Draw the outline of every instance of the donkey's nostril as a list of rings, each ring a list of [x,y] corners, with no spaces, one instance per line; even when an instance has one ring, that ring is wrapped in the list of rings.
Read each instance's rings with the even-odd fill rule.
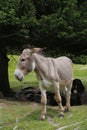
[[[16,79],[19,79],[19,76],[17,75],[15,75]]]
[[[24,76],[23,75],[22,71],[18,69],[16,69],[14,74],[16,79],[19,79],[17,80],[22,81]]]
[[[16,74],[14,74],[15,78],[18,79],[20,77]]]
[[[14,77],[20,81],[24,80],[23,79],[23,76],[14,75],[16,76]]]

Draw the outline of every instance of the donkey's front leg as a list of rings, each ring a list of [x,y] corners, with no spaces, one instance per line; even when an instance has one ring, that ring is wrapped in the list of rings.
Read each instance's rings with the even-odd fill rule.
[[[46,109],[47,99],[46,94],[46,90],[41,87],[40,86],[41,96],[41,102],[42,106],[41,115],[40,119],[43,120],[46,118]]]

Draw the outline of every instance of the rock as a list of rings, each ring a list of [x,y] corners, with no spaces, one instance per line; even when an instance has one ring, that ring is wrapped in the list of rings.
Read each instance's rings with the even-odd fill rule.
[[[81,99],[81,104],[87,104],[87,92],[86,90],[83,94],[82,92]]]

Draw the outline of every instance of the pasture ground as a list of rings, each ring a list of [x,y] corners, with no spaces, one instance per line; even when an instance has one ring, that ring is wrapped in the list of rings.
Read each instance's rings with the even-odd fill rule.
[[[45,121],[42,121],[39,119],[41,107],[41,104],[30,102],[23,102],[7,100],[2,100],[1,98],[0,103],[0,129],[3,130],[86,130],[87,128],[87,107],[86,105],[76,106],[71,107],[71,112],[69,113],[65,113],[65,117],[60,119],[58,116],[58,107],[55,107],[47,106],[47,117]],[[15,79],[14,75],[14,71],[17,63],[16,62],[18,57],[16,55],[15,58],[9,55],[10,60],[9,65],[9,75],[10,85],[13,90],[18,91],[20,88],[28,86],[38,86],[38,82],[35,76],[35,73],[33,72],[27,76],[25,78],[23,82],[20,82]],[[74,71],[74,78],[77,78],[81,79],[87,91],[87,65],[73,65]]]

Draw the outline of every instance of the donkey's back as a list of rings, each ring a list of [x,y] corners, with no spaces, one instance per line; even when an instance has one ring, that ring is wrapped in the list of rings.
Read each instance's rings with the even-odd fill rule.
[[[63,80],[71,80],[73,75],[72,64],[71,58],[70,60],[68,57],[60,57],[58,58],[57,58],[53,60],[55,64],[55,67],[59,76],[60,79]]]

